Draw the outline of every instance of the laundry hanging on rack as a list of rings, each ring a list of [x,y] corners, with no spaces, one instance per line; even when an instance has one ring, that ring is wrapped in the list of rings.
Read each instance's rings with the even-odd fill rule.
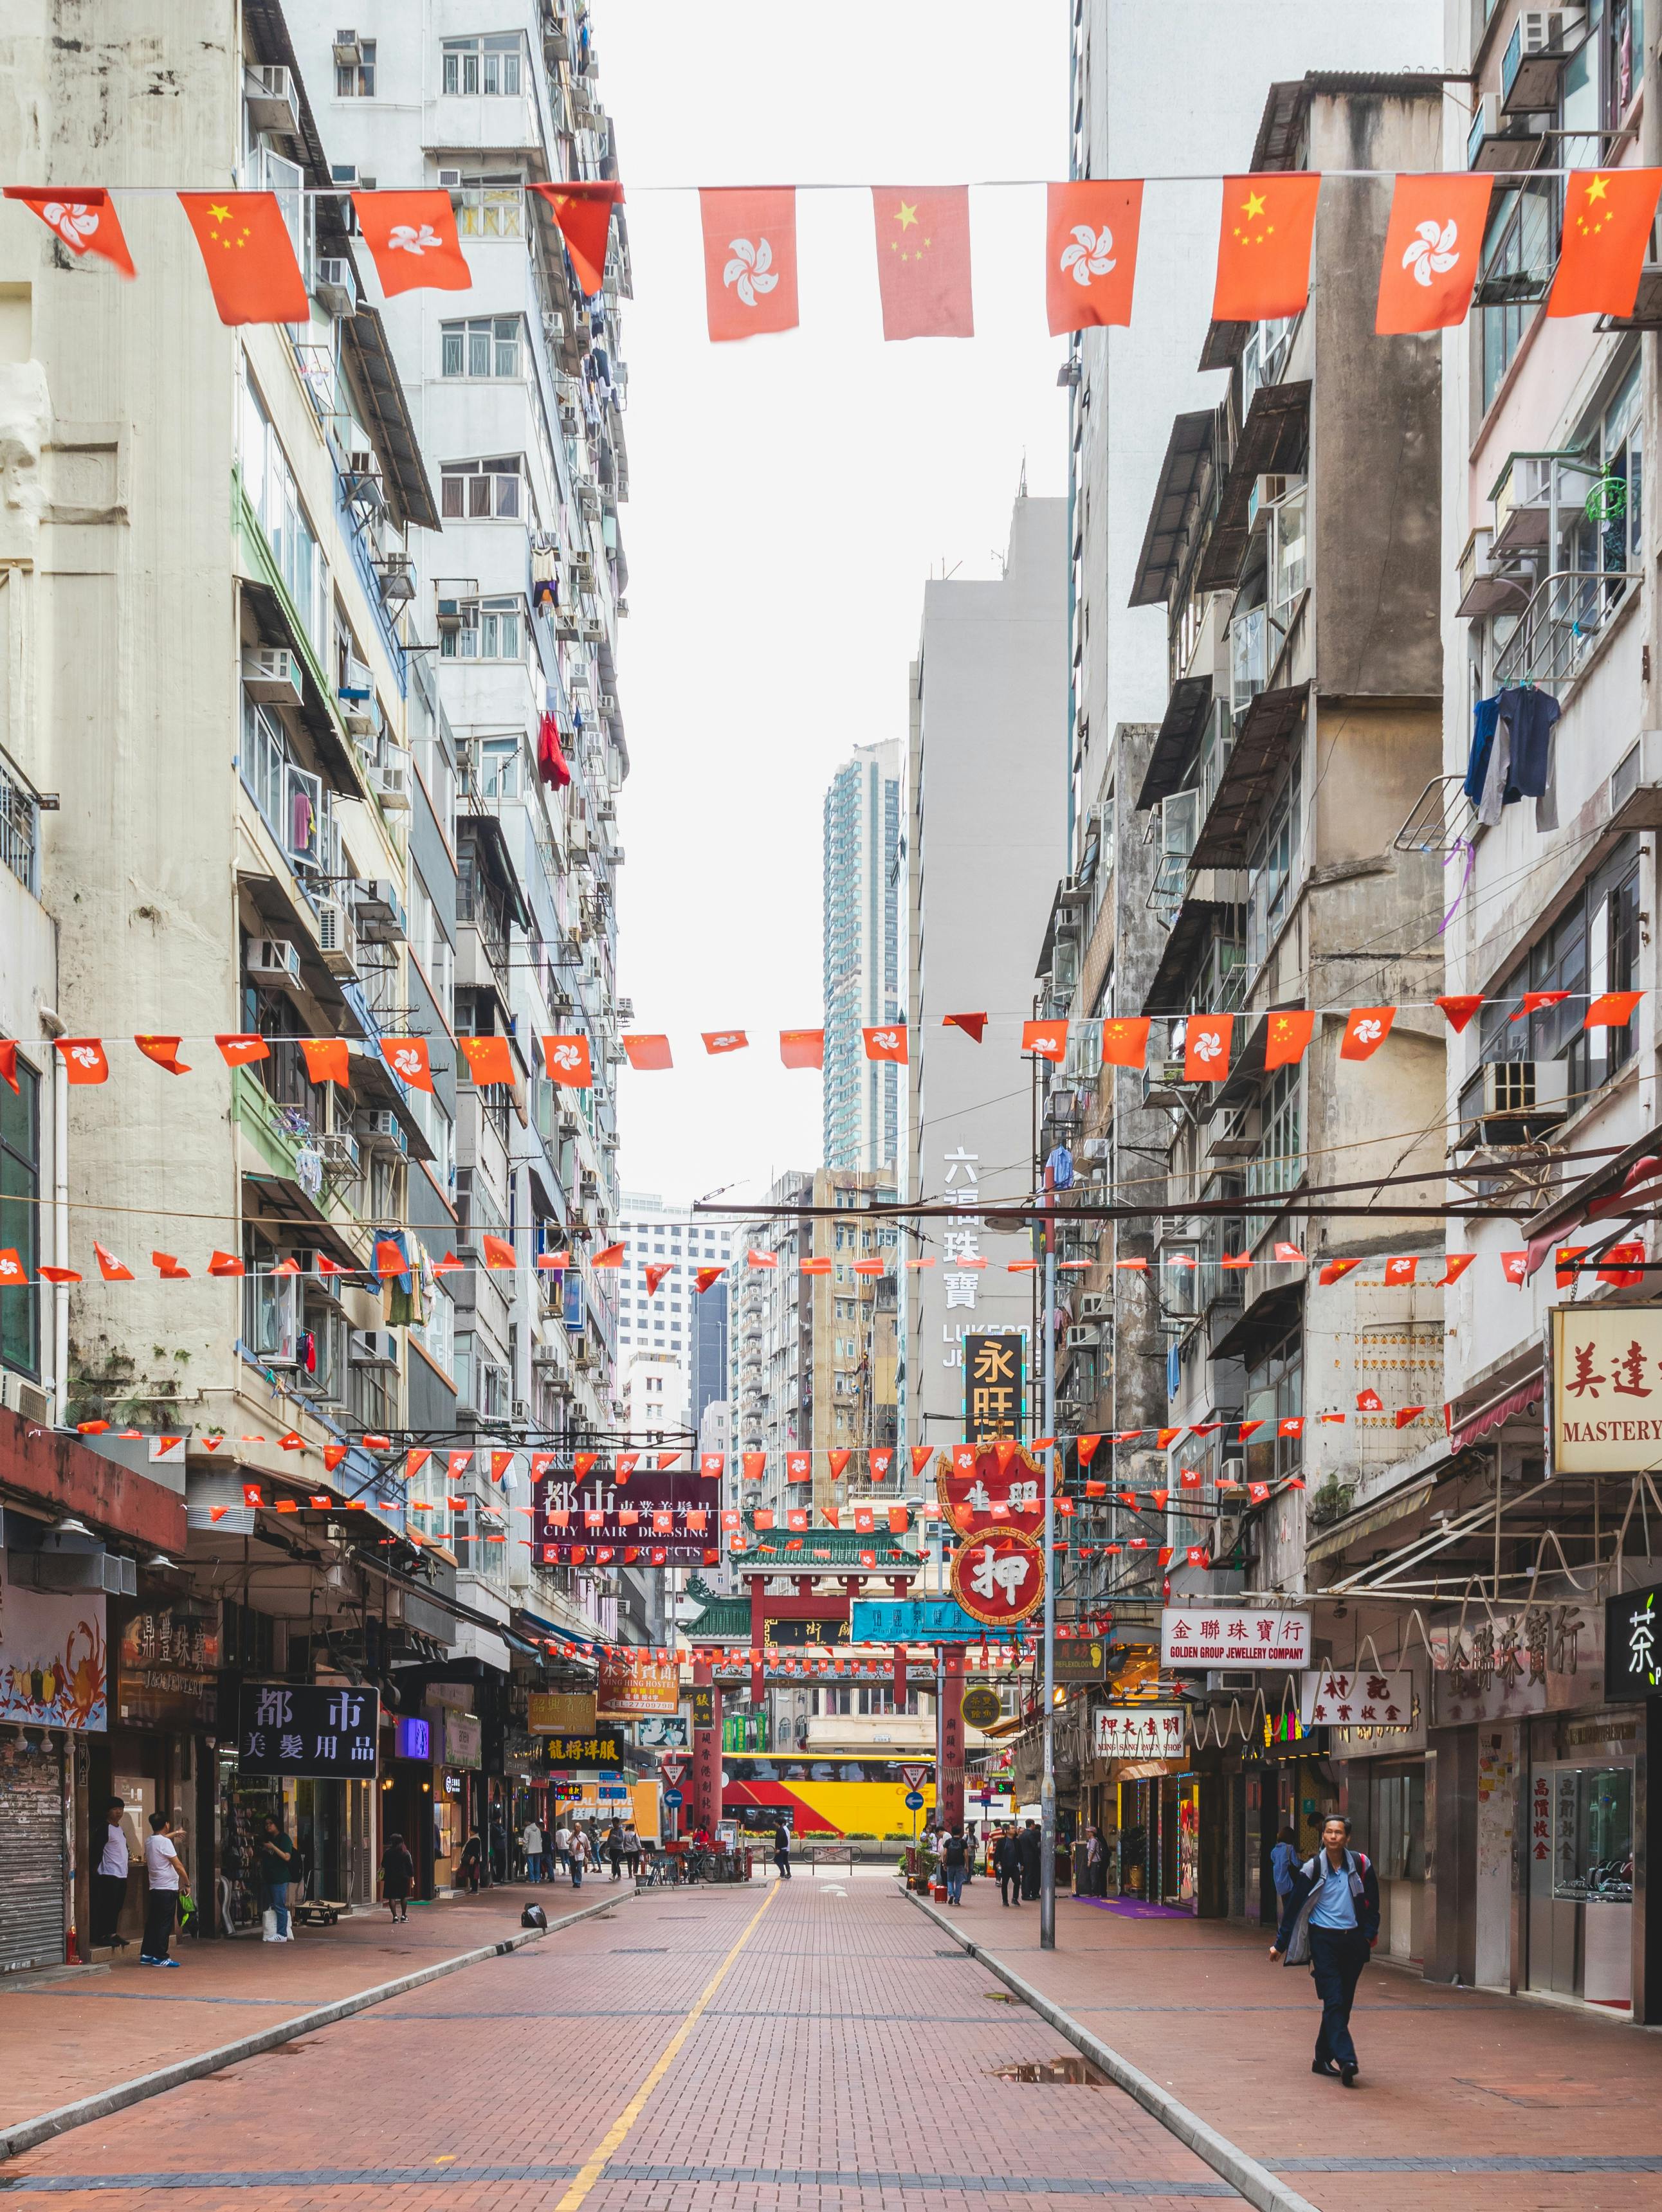
[[[1474,702],[1474,736],[1463,787],[1485,827],[1498,824],[1504,807],[1526,798],[1535,798],[1537,831],[1557,829],[1555,730],[1562,711],[1557,698],[1527,682]]]
[[[1481,805],[1496,728],[1500,694],[1475,701],[1473,711],[1473,736],[1464,786],[1464,792],[1475,809]]]

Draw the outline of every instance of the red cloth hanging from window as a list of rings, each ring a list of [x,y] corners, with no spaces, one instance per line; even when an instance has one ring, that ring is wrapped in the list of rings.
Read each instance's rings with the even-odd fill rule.
[[[538,754],[539,771],[543,782],[557,789],[566,787],[571,781],[570,767],[563,749],[556,718],[551,711],[545,710],[539,720]]]

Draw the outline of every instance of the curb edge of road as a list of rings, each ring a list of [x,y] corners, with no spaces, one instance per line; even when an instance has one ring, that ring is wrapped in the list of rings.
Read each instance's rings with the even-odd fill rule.
[[[312,2033],[460,1970],[508,1954],[616,1906],[621,1897],[611,1895],[550,1922],[545,1929],[521,1929],[499,1942],[478,1948],[289,2017],[281,2022],[0,2130],[0,2160],[12,2159],[62,2134],[265,2051],[302,2033]],[[622,1894],[631,1897],[640,1893],[633,1887]]]
[[[927,1917],[991,1972],[1153,2117],[1261,2212],[1317,2212],[1317,2209],[1262,2164],[1216,2130],[1169,2092],[1082,2026],[982,1946],[966,1937],[932,1905],[909,1890],[904,1893]]]

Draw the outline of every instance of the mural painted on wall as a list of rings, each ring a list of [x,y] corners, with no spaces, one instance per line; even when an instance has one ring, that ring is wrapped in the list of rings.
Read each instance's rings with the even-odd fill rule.
[[[86,1731],[104,1731],[107,1727],[107,1654],[105,1598],[102,1593],[38,1591],[0,1577],[0,1720]]]

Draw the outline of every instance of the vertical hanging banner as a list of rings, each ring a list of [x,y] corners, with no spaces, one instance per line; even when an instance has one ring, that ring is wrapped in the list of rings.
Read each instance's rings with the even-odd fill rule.
[[[470,289],[472,276],[460,242],[454,210],[447,190],[400,191],[359,191],[350,196],[360,231],[374,262],[383,294],[389,298],[414,289]]]
[[[699,194],[703,240],[709,333],[712,342],[724,342],[785,331],[798,325],[796,219],[794,187],[701,189]]]
[[[1143,187],[1140,180],[1075,180],[1047,185],[1046,297],[1050,333],[1130,323]]]
[[[1397,177],[1384,250],[1375,327],[1379,334],[1422,333],[1463,323],[1470,306],[1493,186],[1492,173],[1479,172],[1470,174],[1406,174]]]
[[[1314,222],[1320,187],[1319,174],[1276,172],[1224,179],[1213,319],[1218,322],[1251,322],[1296,315],[1306,304]]]
[[[968,187],[928,188],[892,186],[871,188],[885,340],[897,341],[924,337],[972,337],[973,329]]]

